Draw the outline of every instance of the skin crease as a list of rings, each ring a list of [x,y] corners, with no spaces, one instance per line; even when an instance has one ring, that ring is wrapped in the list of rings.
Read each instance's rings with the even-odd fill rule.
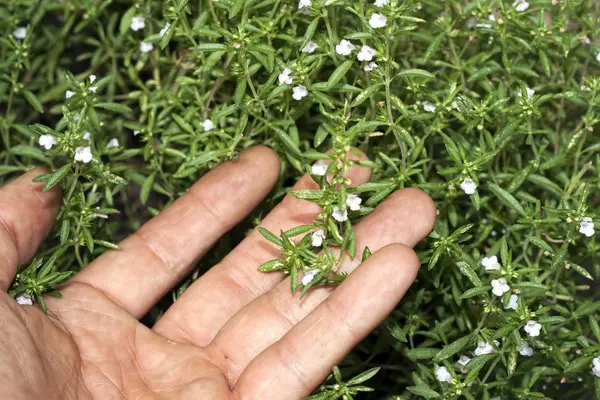
[[[0,189],[0,387],[0,399],[190,399],[299,399],[311,393],[330,372],[333,366],[392,311],[414,280],[420,265],[412,247],[429,233],[435,221],[435,205],[423,191],[405,188],[393,194],[355,226],[359,255],[366,244],[374,253],[364,264],[346,257],[341,267],[352,275],[338,287],[313,288],[302,301],[289,292],[289,282],[280,274],[262,274],[255,269],[259,264],[278,256],[277,249],[264,241],[255,230],[232,253],[193,284],[152,329],[144,326],[137,320],[188,273],[214,243],[245,216],[269,193],[279,175],[279,160],[273,151],[259,145],[242,152],[238,162],[226,162],[203,177],[182,197],[121,244],[122,251],[108,251],[60,288],[63,298],[47,298],[48,316],[36,306],[19,306],[6,292],[19,264],[27,263],[51,228],[61,201],[60,188],[42,194],[40,185],[30,181],[44,170],[34,169]],[[320,210],[314,204],[287,196],[260,224],[275,232],[312,221]],[[354,186],[369,180],[369,169],[353,166],[347,174]],[[294,189],[314,188],[314,183],[307,175],[298,181]]]

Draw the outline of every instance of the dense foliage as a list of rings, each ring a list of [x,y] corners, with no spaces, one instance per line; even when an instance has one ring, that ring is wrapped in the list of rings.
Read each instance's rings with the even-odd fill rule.
[[[46,186],[63,185],[63,204],[53,232],[31,266],[24,266],[10,293],[40,297],[179,197],[202,174],[251,145],[264,144],[278,152],[283,162],[278,186],[256,212],[219,244],[188,279],[145,318],[150,325],[201,272],[220,259],[277,203],[299,176],[309,170],[321,190],[293,194],[321,205],[325,211],[315,223],[284,234],[263,232],[266,238],[284,247],[284,258],[263,266],[264,270],[281,269],[292,275],[292,289],[341,280],[333,255],[318,256],[312,245],[340,245],[356,258],[352,224],[400,187],[419,187],[431,195],[440,211],[435,230],[418,248],[423,267],[415,284],[391,317],[340,365],[345,377],[360,374],[354,383],[369,379],[375,398],[406,399],[426,398],[469,399],[600,398],[600,329],[597,323],[600,268],[594,224],[600,213],[598,137],[600,103],[598,3],[591,0],[442,0],[355,0],[138,0],[0,0],[0,183],[37,164],[48,166],[52,172],[39,178]],[[372,181],[357,188],[347,187],[342,174],[353,163],[346,158],[351,145],[364,151],[371,161],[361,163],[373,169]],[[324,387],[319,399],[353,395],[352,379],[346,387],[336,369],[338,383]],[[326,180],[324,159],[333,160]],[[297,246],[289,238],[306,235]]]

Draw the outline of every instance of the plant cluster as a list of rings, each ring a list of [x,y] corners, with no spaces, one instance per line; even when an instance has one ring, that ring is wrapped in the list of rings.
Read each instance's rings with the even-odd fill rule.
[[[420,187],[434,199],[439,213],[434,231],[417,249],[423,266],[416,283],[393,314],[340,365],[345,372],[362,373],[345,384],[336,368],[336,384],[324,386],[316,398],[350,398],[365,388],[357,385],[369,378],[378,399],[551,399],[600,397],[599,249],[594,225],[600,214],[599,180],[600,62],[598,2],[590,0],[171,0],[13,0],[0,6],[0,183],[38,164],[50,170],[36,179],[48,189],[60,183],[64,200],[53,232],[31,265],[23,267],[10,291],[20,302],[39,301],[71,275],[174,201],[200,176],[220,163],[236,159],[240,150],[260,143],[272,147],[283,159],[279,184],[257,211],[210,252],[190,277],[147,316],[149,324],[207,268],[225,255],[248,229],[256,225],[299,176],[309,172],[319,189],[291,192],[296,197],[318,204],[323,211],[313,223],[282,232],[261,231],[264,237],[282,248],[282,256],[259,267],[264,272],[280,270],[291,276],[291,291],[340,282],[346,277],[336,269],[342,256],[368,258],[369,250],[357,255],[353,224],[399,188]],[[344,174],[354,163],[373,169],[371,182],[353,187]],[[362,150],[370,160],[356,161],[353,148]]]

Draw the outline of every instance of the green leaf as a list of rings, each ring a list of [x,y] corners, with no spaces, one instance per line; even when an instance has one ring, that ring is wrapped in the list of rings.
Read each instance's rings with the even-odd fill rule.
[[[42,103],[40,101],[33,93],[27,90],[23,90],[22,92],[28,102],[34,109],[40,113],[44,112]]]
[[[348,381],[345,383],[348,385],[357,385],[366,381],[370,379],[374,376],[380,371],[380,367],[375,367],[363,372],[360,374],[352,378]]]
[[[153,172],[147,177],[142,185],[140,195],[140,200],[143,205],[146,205],[150,192],[154,184],[155,179],[157,172]]]
[[[278,259],[274,259],[266,262],[259,266],[258,270],[262,272],[268,272],[277,271],[282,269],[286,267],[282,260]]]
[[[446,346],[434,357],[433,361],[438,363],[451,357],[456,354],[464,348],[469,342],[471,338],[471,335],[467,335],[453,342]]]
[[[196,46],[194,49],[201,52],[210,52],[221,51],[225,51],[228,49],[226,45],[218,43],[204,43]]]
[[[71,164],[67,164],[59,169],[51,173],[50,174],[45,181],[46,183],[43,188],[44,193],[49,190],[57,184],[63,179],[68,176],[71,171]]]
[[[99,108],[119,113],[128,113],[133,112],[131,108],[123,104],[108,102],[104,102],[102,103],[98,103],[94,104],[94,108]]]
[[[258,227],[258,230],[261,235],[267,240],[275,244],[280,247],[283,247],[283,243],[282,240],[265,228],[261,227]]]
[[[406,388],[406,389],[412,393],[425,398],[430,399],[436,399],[441,397],[441,395],[437,392],[430,388],[425,386],[410,386]]]
[[[577,358],[571,361],[564,369],[564,373],[568,375],[578,372],[586,368],[591,368],[592,360],[596,357],[593,355],[587,356]]]
[[[245,5],[245,0],[234,0],[234,1],[230,8],[229,13],[229,18],[231,19],[235,17],[240,11],[242,11]]]
[[[444,33],[441,33],[430,43],[427,49],[424,57],[424,61],[427,62],[437,51],[444,37]]]
[[[523,216],[528,217],[524,209],[517,199],[508,192],[497,185],[493,183],[489,183],[488,186],[490,190],[494,193],[503,204],[512,209],[516,211]]]
[[[300,47],[300,49],[304,48],[304,47],[312,38],[315,32],[317,27],[320,20],[320,16],[316,16],[311,22],[307,28],[304,35],[302,43]]]
[[[10,173],[22,171],[26,171],[28,169],[25,167],[14,166],[4,165],[0,165],[0,176],[2,176]],[[34,178],[34,182],[40,182],[35,180]]]
[[[179,126],[187,132],[193,135],[195,134],[195,131],[193,127],[186,121],[183,118],[176,114],[172,114],[172,117]]]
[[[415,349],[410,349],[406,351],[407,357],[414,360],[423,359],[431,359],[435,357],[442,349],[436,348],[413,348]]]
[[[473,288],[470,289],[464,292],[460,297],[462,299],[467,299],[472,297],[479,296],[486,293],[489,293],[491,289],[491,286],[487,285],[485,286],[481,286]]]
[[[590,315],[589,318],[589,324],[592,331],[596,337],[597,341],[600,342],[600,328],[598,323],[594,315]]]
[[[131,22],[137,11],[137,8],[133,7],[131,7],[124,13],[121,19],[119,27],[119,31],[121,35],[123,35],[127,33],[130,28]]]
[[[411,77],[430,78],[435,78],[435,75],[434,75],[427,71],[422,69],[408,69],[398,73],[398,76],[405,77]]]
[[[275,129],[275,132],[278,137],[282,142],[287,149],[297,156],[302,156],[302,152],[300,150],[298,146],[286,132],[280,129]]]
[[[548,287],[542,284],[534,282],[523,282],[512,285],[512,288],[519,290],[521,295],[528,297],[529,296],[531,297],[540,295],[546,293],[549,289]]]
[[[327,82],[327,87],[330,88],[332,87],[342,79],[353,65],[355,64],[354,60],[347,60],[338,66],[334,72],[332,73]]]
[[[351,104],[352,109],[353,108],[358,106],[368,99],[375,93],[378,91],[381,86],[383,86],[383,83],[379,83],[370,86],[356,97]]]

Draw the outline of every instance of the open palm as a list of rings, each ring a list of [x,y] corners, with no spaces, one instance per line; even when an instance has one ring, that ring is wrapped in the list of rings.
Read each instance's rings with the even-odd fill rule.
[[[255,267],[278,256],[278,250],[253,230],[226,258],[194,283],[150,330],[137,320],[188,273],[202,255],[224,234],[252,210],[270,190],[278,177],[279,159],[266,147],[254,147],[243,152],[238,161],[225,163],[206,175],[175,203],[120,244],[123,251],[108,251],[60,288],[63,298],[47,298],[48,316],[36,306],[20,306],[6,293],[18,265],[30,259],[52,226],[61,199],[58,189],[42,193],[41,186],[30,181],[42,171],[33,170],[0,189],[0,399],[298,399],[311,393],[348,351],[384,319],[412,283],[420,264],[411,247],[429,233],[435,220],[435,208],[429,196],[414,188],[397,191],[355,226],[359,255],[366,244],[375,253],[359,267],[359,260],[345,260],[343,270],[353,273],[338,288],[322,287],[312,289],[301,301],[289,291],[290,284],[282,273],[263,274]],[[275,232],[311,222],[320,211],[317,205],[288,196],[264,219],[261,226]],[[353,166],[348,175],[354,185],[368,181],[369,169]],[[316,187],[307,175],[296,184],[295,189]]]

